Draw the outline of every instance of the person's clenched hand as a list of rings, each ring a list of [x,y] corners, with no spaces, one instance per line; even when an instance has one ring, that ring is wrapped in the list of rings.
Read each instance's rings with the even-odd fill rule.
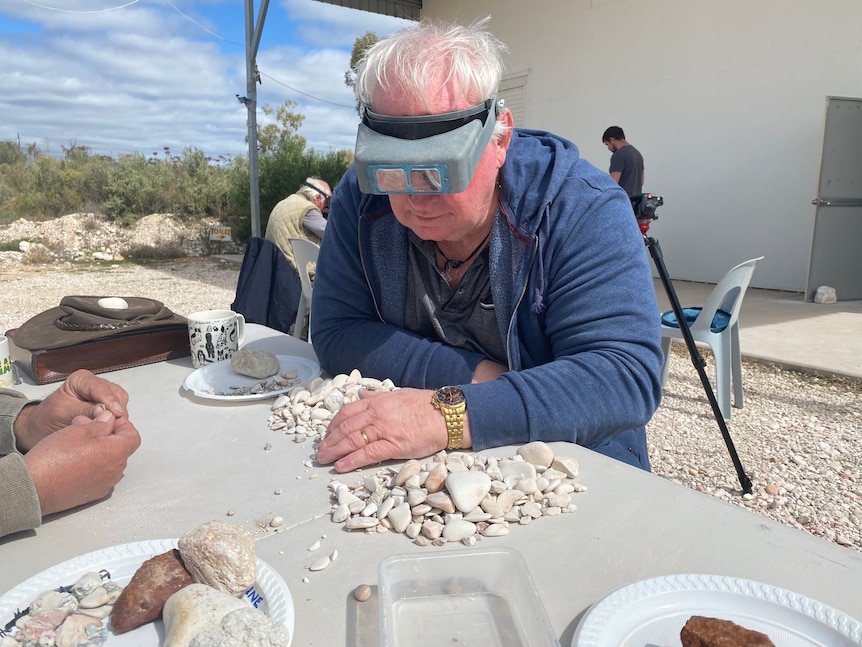
[[[49,435],[70,425],[76,416],[85,416],[92,419],[104,411],[109,411],[115,418],[127,418],[127,405],[129,397],[126,391],[119,386],[86,370],[78,370],[70,375],[60,387],[38,404],[25,407],[15,422],[14,429],[18,449],[24,454]]]
[[[389,459],[403,459],[429,456],[447,446],[448,437],[444,417],[431,403],[433,391],[404,388],[389,392],[360,391],[360,400],[344,405],[331,421],[326,436],[317,447],[317,460],[322,464],[334,463],[334,468],[340,473]]]
[[[117,418],[109,411],[102,411],[93,419],[83,416],[74,417],[71,424],[50,434],[26,453],[23,458],[30,472],[37,491],[43,515],[70,509],[105,497],[122,477],[129,457],[139,446],[141,441],[138,431],[127,418]]]

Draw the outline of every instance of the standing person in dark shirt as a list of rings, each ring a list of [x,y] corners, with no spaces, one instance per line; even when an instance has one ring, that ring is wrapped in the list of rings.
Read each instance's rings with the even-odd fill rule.
[[[626,141],[623,129],[617,125],[607,128],[602,137],[602,141],[612,153],[609,172],[612,178],[626,191],[629,197],[643,193],[644,177],[644,162],[643,157],[637,149]]]

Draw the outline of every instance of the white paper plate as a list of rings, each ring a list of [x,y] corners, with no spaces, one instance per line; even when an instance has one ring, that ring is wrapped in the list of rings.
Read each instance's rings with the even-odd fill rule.
[[[653,578],[627,585],[613,591],[592,606],[578,624],[571,647],[677,647],[681,645],[679,634],[686,621],[693,615],[722,618],[768,635],[777,647],[838,647],[862,645],[862,626],[859,622],[835,609],[799,594],[750,580],[712,575],[687,574]]]
[[[109,571],[112,580],[124,587],[144,561],[176,547],[178,539],[165,539],[131,543],[112,547],[76,557],[52,567],[26,580],[0,597],[0,628],[12,619],[17,610],[26,608],[41,592],[72,584],[87,572],[103,570]],[[292,641],[295,620],[294,605],[289,589],[279,574],[262,560],[258,559],[255,584],[246,592],[244,600],[264,612],[269,617],[284,624],[289,631]],[[164,635],[163,622],[159,619],[131,631],[118,635],[109,630],[106,644],[116,647],[153,647],[159,645]]]
[[[296,385],[263,393],[240,395],[230,395],[233,387],[241,387],[250,386],[262,380],[238,374],[230,365],[230,360],[224,360],[201,367],[193,372],[184,380],[183,387],[202,398],[231,401],[240,401],[272,398],[292,390]],[[312,360],[299,356],[277,355],[280,365],[280,372],[296,370],[298,377],[299,383],[305,383],[319,375],[321,371],[319,364]]]

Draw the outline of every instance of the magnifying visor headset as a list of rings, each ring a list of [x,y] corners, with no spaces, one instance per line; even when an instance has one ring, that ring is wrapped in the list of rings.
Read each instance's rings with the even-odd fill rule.
[[[364,193],[379,194],[442,194],[463,192],[469,185],[480,158],[493,134],[496,119],[503,109],[503,102],[495,96],[478,105],[459,111],[423,116],[391,116],[374,113],[365,105],[362,109],[362,120],[358,128],[354,159],[360,188]]]

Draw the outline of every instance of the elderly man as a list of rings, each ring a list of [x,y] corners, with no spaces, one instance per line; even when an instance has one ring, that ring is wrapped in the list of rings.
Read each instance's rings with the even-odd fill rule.
[[[627,194],[607,175],[580,158],[575,145],[547,132],[513,129],[512,113],[496,98],[502,73],[502,44],[484,29],[484,21],[469,27],[425,24],[405,30],[372,46],[360,67],[355,90],[364,110],[357,138],[355,164],[335,190],[329,225],[319,258],[312,321],[315,350],[325,370],[334,374],[357,368],[366,376],[391,379],[402,388],[388,393],[369,393],[340,409],[316,455],[342,472],[387,459],[428,456],[442,449],[483,448],[538,440],[575,442],[644,469],[650,469],[644,427],[660,400],[660,323],[647,257]]]
[[[323,237],[327,222],[326,217],[328,213],[331,196],[331,190],[328,184],[321,179],[310,177],[305,180],[297,192],[277,203],[270,214],[266,229],[265,238],[276,244],[281,250],[292,266],[296,269],[296,262],[289,242],[289,238],[305,238],[319,245]]]

